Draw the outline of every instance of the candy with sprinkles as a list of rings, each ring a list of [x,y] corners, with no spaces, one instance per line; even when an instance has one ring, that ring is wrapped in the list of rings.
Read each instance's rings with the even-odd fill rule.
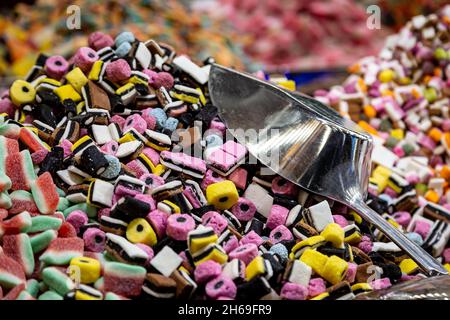
[[[26,282],[26,277],[23,269],[20,263],[16,261],[12,258],[4,254],[0,254],[0,285],[6,289],[10,289]]]
[[[72,258],[78,257],[83,255],[84,249],[84,244],[83,240],[75,237],[76,238],[58,238],[52,241],[45,251],[40,257],[39,260],[49,265],[67,265]]]
[[[23,233],[22,234],[12,235],[7,235],[3,237],[3,253],[13,259],[21,265],[27,277],[31,276],[34,270],[35,264],[33,252],[29,236]]]
[[[34,200],[39,210],[43,214],[49,214],[53,213],[57,209],[59,201],[59,196],[56,191],[56,187],[53,181],[52,177],[50,173],[46,172],[38,177],[34,182],[31,187],[31,191]]]
[[[141,293],[142,287],[144,283],[146,272],[145,268],[139,266],[126,264],[117,262],[108,262],[104,267],[104,290],[106,291],[113,292],[119,295],[126,297],[130,297],[137,296]]]

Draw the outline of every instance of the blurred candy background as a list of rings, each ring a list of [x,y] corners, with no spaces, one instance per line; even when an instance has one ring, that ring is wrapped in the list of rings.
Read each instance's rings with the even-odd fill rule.
[[[446,1],[436,0],[357,1],[353,0],[328,0],[320,1],[298,0],[110,0],[103,1],[85,0],[36,0],[18,1],[2,0],[0,4],[0,76],[4,85],[17,77],[23,76],[34,62],[38,52],[70,56],[76,48],[87,44],[87,34],[95,30],[100,30],[114,35],[123,30],[130,30],[143,39],[151,38],[168,43],[199,61],[212,55],[218,63],[253,72],[262,70],[268,74],[281,74],[293,79],[300,85],[308,85],[317,80],[325,81],[331,77],[333,82],[343,78],[346,67],[362,57],[376,54],[381,48],[386,37],[394,32],[414,15],[434,11]],[[81,16],[81,30],[69,30],[65,24],[68,17],[67,8],[71,5],[79,5]],[[381,28],[372,30],[367,27],[367,20],[370,15],[366,10],[372,3],[381,7]],[[306,86],[305,91],[313,91]]]

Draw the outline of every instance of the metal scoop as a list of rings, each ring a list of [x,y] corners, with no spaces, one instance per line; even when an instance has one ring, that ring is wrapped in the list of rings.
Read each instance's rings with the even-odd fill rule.
[[[212,65],[210,70],[209,91],[212,102],[218,109],[219,115],[231,132],[243,132],[249,129],[257,132],[257,139],[249,139],[246,134],[234,134],[237,140],[247,148],[251,154],[263,164],[286,179],[313,193],[341,202],[358,212],[362,218],[379,229],[392,241],[402,249],[429,275],[447,274],[447,270],[423,249],[415,244],[377,213],[367,206],[364,200],[367,195],[372,146],[372,138],[354,123],[342,117],[332,109],[311,98],[283,90],[276,86],[248,75],[217,65]]]

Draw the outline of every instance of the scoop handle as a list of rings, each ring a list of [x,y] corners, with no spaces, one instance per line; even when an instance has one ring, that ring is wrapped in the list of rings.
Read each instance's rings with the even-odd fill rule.
[[[383,217],[373,210],[363,201],[359,200],[352,204],[351,207],[360,214],[363,219],[370,223],[382,232],[387,237],[410,256],[420,267],[425,272],[430,276],[443,275],[448,274],[448,271],[433,257],[421,247],[416,244],[409,239],[400,231],[387,221]]]

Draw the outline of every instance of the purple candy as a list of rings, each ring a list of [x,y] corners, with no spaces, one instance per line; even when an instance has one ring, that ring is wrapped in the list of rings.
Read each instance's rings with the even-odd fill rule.
[[[235,205],[231,208],[231,212],[233,213],[235,217],[241,221],[248,221],[252,219],[256,212],[256,207],[253,203],[253,202],[245,198],[241,197],[240,197]]]
[[[233,281],[227,277],[222,275],[212,280],[207,283],[205,289],[207,296],[213,299],[217,299],[219,297],[226,297],[234,299],[237,292],[237,288]]]
[[[115,82],[119,82],[127,80],[131,75],[131,69],[127,61],[123,59],[119,59],[117,60],[109,63],[106,67],[106,75],[109,80]]]
[[[77,50],[77,51],[74,57],[74,62],[75,66],[79,67],[83,72],[87,74],[90,70],[92,66],[95,61],[99,60],[99,57],[96,51],[91,48],[87,47],[82,47]]]
[[[168,216],[168,214],[164,212],[157,209],[149,213],[149,214],[146,218],[149,222],[156,233],[158,238],[161,239],[165,236],[166,232]]]
[[[279,225],[271,231],[269,237],[272,244],[276,244],[282,241],[288,241],[293,239],[293,236],[291,232],[287,227],[283,225]]]
[[[65,221],[71,224],[75,229],[77,233],[77,235],[80,231],[80,228],[87,223],[88,223],[88,217],[86,213],[80,210],[74,210],[76,211],[72,211],[67,217]]]
[[[227,219],[217,212],[213,211],[209,211],[202,216],[202,223],[204,226],[208,226],[213,228],[214,232],[218,235],[219,235],[227,228],[228,224],[228,223]]]
[[[86,250],[94,252],[103,252],[105,248],[106,238],[105,232],[97,228],[89,228],[83,233],[83,238],[85,245]]]
[[[293,283],[289,283],[289,282],[284,284],[281,290],[280,295],[283,299],[292,300],[306,300],[306,299],[308,295],[308,289],[305,287],[299,284]]]
[[[116,156],[115,155],[118,149],[119,145],[116,141],[113,140],[108,142],[102,146],[101,146],[100,150],[103,152],[112,156]]]
[[[249,244],[242,245],[238,247],[229,253],[229,258],[230,260],[234,259],[238,259],[242,261],[247,265],[256,257],[258,256],[258,246],[252,243],[247,243]]]
[[[239,243],[240,243],[240,245],[250,244],[254,244],[259,247],[260,245],[264,243],[264,241],[254,230],[251,231],[242,237]]]
[[[66,74],[69,68],[69,64],[65,58],[61,56],[57,55],[48,58],[45,63],[45,71],[48,76],[54,79],[59,80]]]
[[[138,132],[141,134],[143,134],[147,128],[147,124],[145,120],[139,115],[138,114],[134,114],[129,116],[128,116],[125,123],[123,128],[123,132],[125,132],[133,128]]]
[[[114,41],[112,37],[110,35],[100,32],[101,31],[98,31],[91,33],[88,38],[88,45],[95,50],[99,50],[106,47],[111,47],[114,45]]]
[[[207,282],[221,275],[222,268],[220,264],[212,260],[208,260],[204,262],[197,266],[194,272],[194,276],[197,283],[202,284]]]
[[[167,227],[166,231],[167,235],[176,240],[181,241],[187,241],[187,236],[189,232],[195,229],[195,222],[193,218],[188,214],[173,214],[168,217],[167,222]]]
[[[314,297],[326,292],[326,285],[325,281],[321,278],[314,278],[309,281],[308,289],[309,295],[310,297]]]

